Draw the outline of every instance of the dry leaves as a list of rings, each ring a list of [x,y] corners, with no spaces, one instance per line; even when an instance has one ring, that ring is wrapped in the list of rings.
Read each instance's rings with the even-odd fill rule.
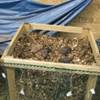
[[[17,90],[18,100],[60,100],[80,100],[84,99],[85,92],[86,88],[86,85],[88,77],[87,75],[82,75],[74,74],[53,72],[29,70],[25,70],[21,69],[22,70],[17,70],[16,78],[16,82]],[[30,59],[43,61],[58,62],[64,63],[83,64],[92,64],[94,61],[94,59],[92,51],[89,43],[87,39],[88,38],[80,38],[74,37],[70,38],[56,37],[50,37],[45,35],[41,35],[37,33],[32,33],[28,34],[24,34],[17,42],[17,44],[16,44],[12,54],[14,57],[15,58]],[[72,95],[71,97],[67,97],[66,94],[70,91],[72,91]],[[26,95],[21,95],[19,91],[24,90],[25,94]]]

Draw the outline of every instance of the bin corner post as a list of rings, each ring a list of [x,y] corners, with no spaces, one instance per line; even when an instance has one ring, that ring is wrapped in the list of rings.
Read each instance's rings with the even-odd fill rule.
[[[91,89],[95,89],[97,80],[98,77],[96,76],[89,76],[89,78],[87,84],[86,90],[85,99],[83,100],[92,100],[92,96],[94,95],[90,92]]]
[[[8,84],[9,94],[10,100],[17,100],[16,91],[15,78],[15,73],[14,68],[8,68],[7,66],[7,74]]]

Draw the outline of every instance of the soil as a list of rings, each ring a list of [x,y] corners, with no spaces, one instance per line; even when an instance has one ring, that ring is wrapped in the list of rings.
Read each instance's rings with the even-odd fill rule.
[[[16,82],[17,90],[18,100],[60,100],[83,100],[84,98],[86,88],[86,84],[89,76],[85,75],[71,74],[67,73],[55,72],[39,71],[35,70],[30,70],[20,69],[22,70],[17,69],[16,72]],[[94,63],[94,59],[92,51],[89,43],[87,38],[79,38],[75,37],[69,38],[65,38],[60,36],[54,37],[50,37],[46,35],[42,35],[35,32],[34,33],[26,34],[20,37],[15,46],[13,51],[12,56],[15,58],[30,59],[42,61],[56,62],[65,63],[82,64],[86,65],[88,64],[90,65]],[[71,96],[67,96],[67,94],[70,90],[72,93],[72,95]]]

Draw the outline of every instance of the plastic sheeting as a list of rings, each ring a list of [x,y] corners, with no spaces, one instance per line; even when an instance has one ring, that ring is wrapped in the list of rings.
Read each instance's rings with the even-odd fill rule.
[[[67,24],[76,16],[83,10],[88,6],[91,1],[92,0],[70,0],[61,4],[57,5],[46,5],[34,2],[33,2],[30,0],[0,0],[0,35],[6,35],[6,33],[10,37],[15,33],[19,26],[23,23],[45,23],[50,24],[65,25]],[[1,41],[4,45],[2,46],[6,45],[5,41]],[[50,33],[50,32],[47,34],[52,35],[55,33]],[[0,47],[1,49],[1,45]],[[6,41],[7,43],[7,40]]]
[[[100,48],[100,39],[97,39],[96,41],[99,48]]]

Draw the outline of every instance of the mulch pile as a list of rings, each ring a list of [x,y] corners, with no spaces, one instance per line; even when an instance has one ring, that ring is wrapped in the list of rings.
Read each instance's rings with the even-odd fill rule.
[[[65,63],[81,64],[86,65],[91,65],[94,63],[94,59],[93,55],[89,42],[87,38],[76,38],[78,37],[67,38],[59,36],[55,37],[50,37],[46,35],[42,35],[34,32],[35,33],[25,34],[20,37],[15,46],[13,51],[12,56],[15,58],[30,59],[42,61],[56,62]],[[65,100],[83,100],[84,98],[86,88],[86,84],[89,76],[85,75],[71,74],[67,73],[55,72],[39,71],[35,70],[27,70],[23,69],[19,70],[17,68],[16,75],[16,82],[18,99],[21,100]],[[72,93],[72,95],[68,96],[67,95],[67,94],[70,90]]]

